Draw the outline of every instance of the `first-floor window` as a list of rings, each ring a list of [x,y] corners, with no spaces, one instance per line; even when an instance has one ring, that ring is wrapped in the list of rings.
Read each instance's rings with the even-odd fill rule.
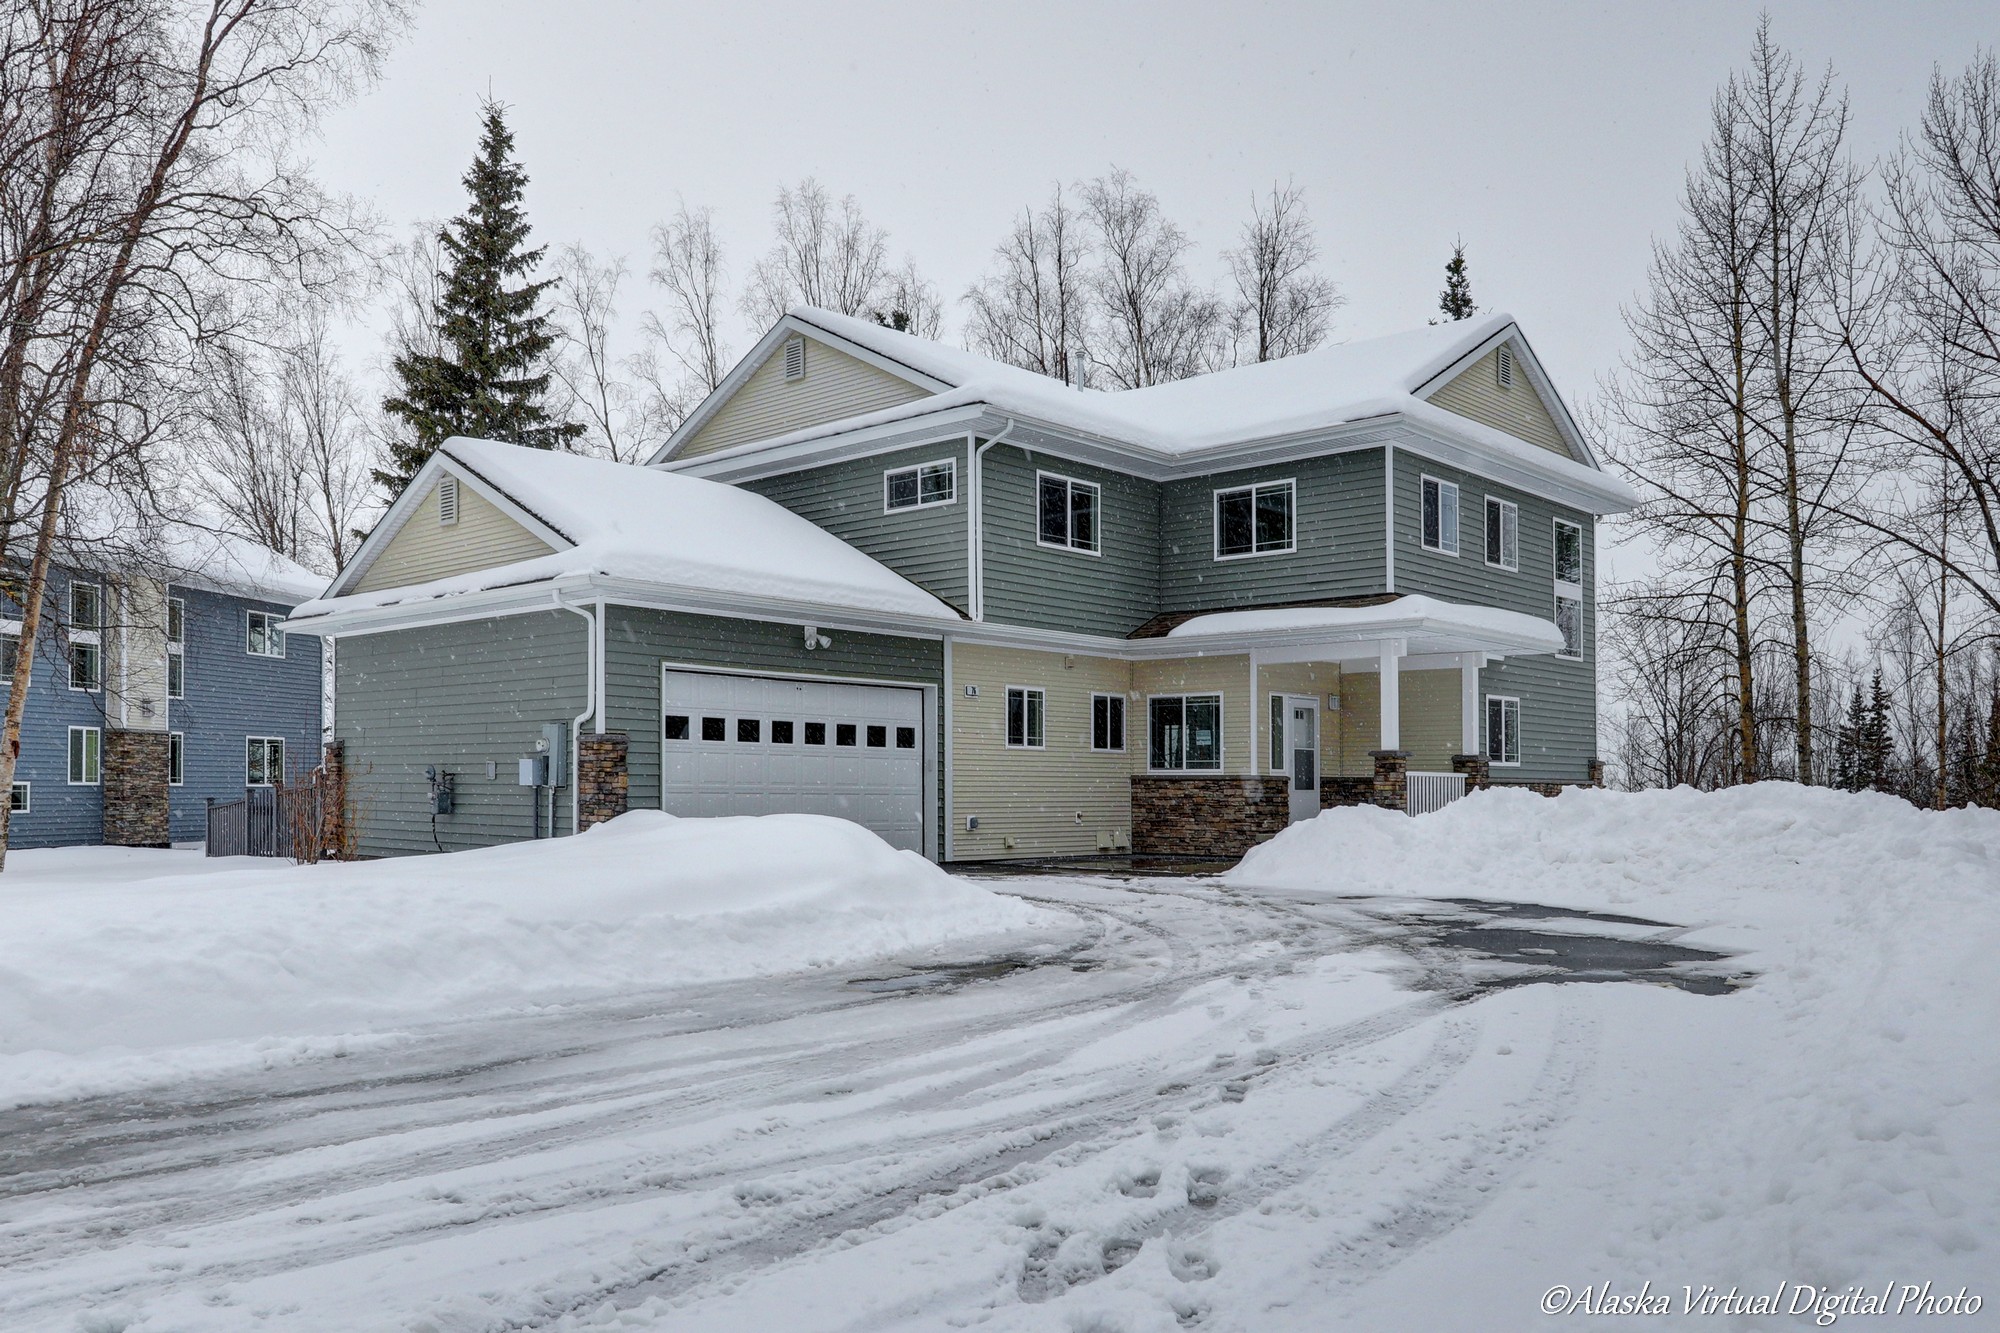
[[[284,742],[282,738],[250,737],[246,739],[246,785],[253,786],[275,785],[282,780],[284,772]]]
[[[1125,750],[1125,699],[1122,695],[1094,694],[1092,698],[1092,749],[1099,751],[1121,751]]]
[[[1218,694],[1155,697],[1149,701],[1149,768],[1156,771],[1219,771],[1222,766],[1222,698]]]
[[[17,815],[31,813],[31,783],[24,781],[17,781],[12,783],[10,795],[10,813]]]
[[[1583,605],[1580,598],[1558,594],[1555,599],[1555,618],[1563,639],[1563,647],[1559,655],[1566,658],[1581,659],[1583,655]]]
[[[1045,744],[1045,692],[1038,688],[1010,687],[1007,691],[1006,745],[1011,748],[1043,748]]]
[[[100,781],[101,761],[101,729],[94,727],[69,727],[68,732],[68,782],[73,785],[95,785]]]
[[[184,733],[172,732],[169,736],[168,761],[168,775],[170,785],[184,785]]]
[[[1488,695],[1486,701],[1487,759],[1493,764],[1516,765],[1520,762],[1519,739],[1520,704],[1517,698]]]

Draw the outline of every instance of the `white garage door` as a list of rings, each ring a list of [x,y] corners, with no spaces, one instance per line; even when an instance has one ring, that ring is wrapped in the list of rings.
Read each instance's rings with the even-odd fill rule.
[[[923,852],[922,692],[918,689],[673,670],[666,670],[663,693],[663,807],[672,814],[702,816],[800,812],[839,816],[867,826],[896,847]]]

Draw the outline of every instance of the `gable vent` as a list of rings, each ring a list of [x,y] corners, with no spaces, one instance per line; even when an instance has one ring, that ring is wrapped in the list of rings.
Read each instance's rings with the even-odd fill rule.
[[[1514,358],[1510,347],[1503,345],[1498,349],[1496,357],[1496,371],[1498,386],[1504,389],[1510,389],[1515,385]]]
[[[788,381],[795,381],[803,379],[805,375],[806,349],[805,339],[795,338],[787,342],[785,347],[784,378]]]
[[[454,525],[459,519],[459,486],[457,477],[448,475],[441,478],[437,486],[438,509],[438,521],[441,526]]]

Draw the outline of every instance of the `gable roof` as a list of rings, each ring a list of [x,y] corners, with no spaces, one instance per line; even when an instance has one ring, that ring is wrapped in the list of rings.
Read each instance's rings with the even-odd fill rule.
[[[829,340],[930,392],[912,402],[702,456],[703,463],[728,455],[747,455],[812,438],[977,405],[1110,441],[1159,460],[1180,461],[1251,442],[1398,415],[1535,465],[1563,471],[1616,494],[1627,488],[1599,471],[1594,454],[1511,315],[1496,313],[1357,342],[1145,388],[1114,391],[1079,390],[1054,379],[867,321],[810,307],[796,307],[779,321],[651,461],[667,464],[746,377],[795,333]],[[1428,401],[1431,393],[1501,342],[1512,343],[1521,366],[1569,445],[1568,459]]]
[[[958,621],[958,612],[902,576],[777,503],[740,487],[628,464],[459,436],[447,441],[419,472],[325,596],[295,608],[294,620],[566,579],[600,577],[645,583],[663,590],[752,602],[802,603],[921,619]],[[440,474],[459,477],[555,549],[553,553],[411,585],[355,594],[354,585],[415,511]]]

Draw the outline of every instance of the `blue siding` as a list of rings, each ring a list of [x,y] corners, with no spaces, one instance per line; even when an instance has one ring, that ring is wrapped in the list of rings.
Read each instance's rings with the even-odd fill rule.
[[[205,837],[205,797],[228,799],[242,795],[245,779],[245,742],[248,735],[284,737],[287,769],[296,774],[319,764],[322,720],[322,640],[315,636],[287,634],[285,658],[254,657],[245,651],[248,611],[259,610],[284,616],[289,606],[175,586],[168,594],[186,601],[186,698],[169,701],[169,730],[184,732],[184,781],[170,795],[171,836],[178,841]]]
[[[16,780],[31,782],[31,812],[10,819],[9,846],[40,847],[99,842],[102,829],[101,787],[67,784],[68,729],[72,726],[104,726],[105,693],[70,690],[68,658],[60,646],[59,626],[67,603],[72,575],[56,568],[50,572],[48,599],[44,607],[27,707],[24,712]],[[8,616],[18,618],[19,608],[9,603]],[[102,582],[90,575],[78,575],[83,582]]]

